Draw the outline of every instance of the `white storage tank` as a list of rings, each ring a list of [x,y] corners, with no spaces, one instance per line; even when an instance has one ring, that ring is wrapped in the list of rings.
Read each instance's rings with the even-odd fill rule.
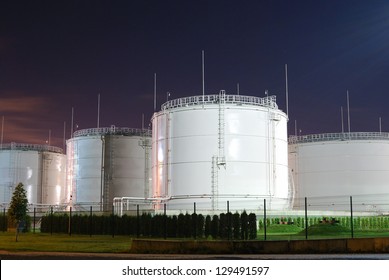
[[[156,207],[161,208],[163,203],[167,203],[168,209],[179,210],[192,210],[195,202],[198,209],[207,210],[225,210],[228,201],[231,210],[257,209],[263,207],[265,198],[268,209],[285,209],[289,207],[287,139],[287,116],[277,107],[275,95],[262,98],[251,96],[227,95],[222,90],[219,94],[187,97],[171,100],[162,105],[161,111],[154,114],[152,118],[152,196],[157,203]]]
[[[389,192],[389,134],[378,132],[352,132],[350,133],[329,133],[299,136],[293,136],[289,138],[289,165],[293,180],[295,193],[294,208],[299,209],[304,209],[304,198],[307,197],[309,208],[319,210],[350,210],[350,196],[352,196],[354,207],[352,209],[362,211],[379,210],[382,199],[387,200]]]
[[[8,204],[11,200],[13,192],[17,184],[23,183],[24,187],[27,192],[27,197],[29,204],[38,205],[60,205],[65,203],[66,197],[66,157],[63,153],[62,149],[53,146],[32,144],[11,143],[2,145],[0,151],[0,203]]]
[[[75,132],[72,138],[67,141],[67,154],[68,162],[67,182],[70,191],[68,195],[70,201],[70,205],[80,209],[89,209],[91,205],[95,210],[111,210],[114,197],[132,197],[145,198],[149,196],[151,182],[150,161],[151,131],[138,129],[118,127],[112,126],[113,127],[84,129]]]

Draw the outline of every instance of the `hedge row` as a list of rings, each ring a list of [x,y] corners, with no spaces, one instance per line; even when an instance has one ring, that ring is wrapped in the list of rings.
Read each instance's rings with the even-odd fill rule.
[[[204,216],[200,214],[181,214],[172,216],[143,214],[138,217],[125,215],[121,217],[114,215],[107,216],[85,215],[75,215],[71,217],[66,214],[55,214],[42,217],[41,224],[41,232],[88,234],[103,234],[125,235],[147,237],[191,238],[198,238],[229,239],[244,240],[255,239],[257,234],[257,229],[256,214],[243,212],[242,214],[223,213],[219,215],[211,215]]]

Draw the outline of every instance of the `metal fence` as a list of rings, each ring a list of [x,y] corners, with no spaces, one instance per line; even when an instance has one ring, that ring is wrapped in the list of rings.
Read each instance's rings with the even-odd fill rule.
[[[167,203],[159,210],[142,208],[138,205],[134,205],[135,209],[125,211],[122,216],[114,214],[115,210],[108,212],[97,211],[91,206],[88,211],[70,208],[66,210],[53,207],[34,209],[28,213],[30,217],[30,224],[27,230],[34,233],[43,232],[54,234],[60,233],[73,234],[84,234],[95,235],[99,234],[122,235],[129,235],[135,237],[182,238],[242,239],[239,234],[248,222],[242,213],[254,215],[256,232],[253,239],[264,240],[348,238],[389,236],[389,194],[378,195],[331,197],[315,197],[295,199],[293,209],[271,210],[271,204],[265,199],[259,200],[256,209],[234,209],[233,204],[227,201],[224,208],[214,211],[207,209],[199,209],[194,202],[192,211],[170,210]],[[7,230],[6,214],[7,210],[3,207],[0,218],[0,227],[3,232]],[[205,229],[211,224],[220,231],[225,230],[218,235],[212,234]]]

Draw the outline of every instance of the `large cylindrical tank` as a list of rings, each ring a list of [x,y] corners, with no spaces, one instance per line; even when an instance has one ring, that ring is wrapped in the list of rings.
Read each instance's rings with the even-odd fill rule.
[[[284,209],[289,207],[289,198],[287,156],[287,116],[277,107],[275,95],[262,98],[250,96],[227,95],[222,90],[219,94],[181,98],[169,101],[162,105],[162,110],[154,114],[152,118],[152,195],[155,200],[160,199],[159,204],[168,203],[168,208],[178,210],[192,210],[195,202],[198,209],[209,210],[226,210],[228,200],[230,209],[244,210],[263,208],[265,198],[268,209]]]
[[[14,189],[18,183],[22,183],[27,193],[28,203],[36,205],[59,205],[65,203],[66,195],[66,157],[63,153],[62,149],[46,145],[12,143],[2,145],[0,151],[0,203],[10,203]]]
[[[71,205],[81,208],[87,209],[91,206],[97,210],[111,210],[114,197],[134,197],[143,199],[149,196],[151,180],[150,161],[151,131],[138,129],[116,127],[112,126],[107,128],[95,128],[79,130],[75,132],[72,138],[67,141],[67,162],[68,166],[67,181],[70,192],[68,195]]]
[[[382,199],[389,199],[389,134],[377,132],[354,132],[350,133],[330,133],[289,137],[289,165],[294,184],[295,193],[294,208],[299,209],[304,208],[306,196],[310,209],[325,210],[345,210],[349,211],[351,206],[350,197],[353,199],[354,209],[362,211],[378,209]]]

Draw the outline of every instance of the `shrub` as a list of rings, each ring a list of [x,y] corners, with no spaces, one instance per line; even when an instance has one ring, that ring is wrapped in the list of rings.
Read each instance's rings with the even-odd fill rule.
[[[204,237],[207,238],[210,236],[211,236],[212,231],[211,230],[211,226],[212,220],[210,215],[207,215],[205,219],[204,233]]]
[[[241,237],[239,237],[243,240],[247,240],[248,238],[248,216],[245,210],[240,216],[241,222],[240,220],[241,228]]]
[[[240,214],[238,213],[236,213],[232,215],[232,226],[233,230],[231,231],[233,232],[232,237],[236,240],[241,239],[241,225]]]
[[[213,239],[217,239],[219,231],[219,217],[216,215],[214,215],[212,219],[211,226],[211,235]]]

